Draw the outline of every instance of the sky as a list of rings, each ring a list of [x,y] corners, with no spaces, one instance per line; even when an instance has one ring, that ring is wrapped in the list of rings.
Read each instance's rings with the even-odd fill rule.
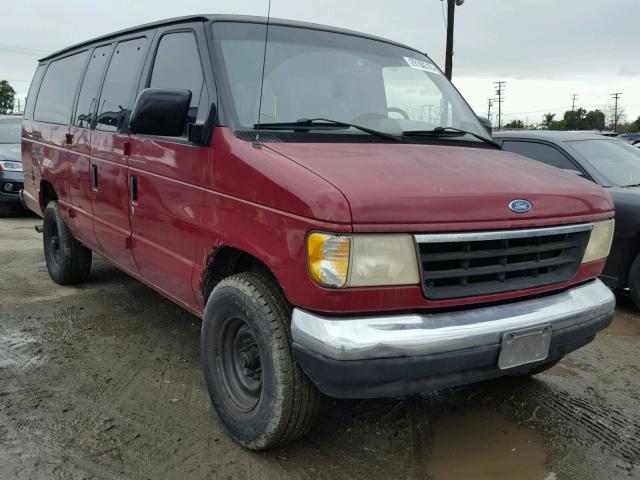
[[[611,93],[622,92],[620,103],[630,121],[640,116],[640,58],[637,51],[640,40],[640,0],[466,0],[463,5],[456,8],[453,71],[453,82],[478,115],[487,115],[488,99],[495,97],[493,81],[506,81],[502,122],[514,119],[537,123],[545,112],[556,113],[559,119],[571,105],[571,95],[577,94],[576,105],[588,109],[605,109],[612,104]],[[200,13],[227,13],[265,16],[267,12],[268,0],[110,0],[103,2],[68,0],[61,2],[46,0],[22,0],[4,8],[0,21],[0,78],[9,80],[23,103],[39,57],[51,52],[94,37],[131,26],[165,18]],[[425,52],[444,70],[446,1],[431,0],[272,0],[271,17],[306,21],[356,30],[401,42]]]

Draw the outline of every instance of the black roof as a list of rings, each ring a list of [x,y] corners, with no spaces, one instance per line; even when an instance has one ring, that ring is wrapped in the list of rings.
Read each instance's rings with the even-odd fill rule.
[[[39,61],[46,61],[82,47],[88,46],[94,43],[111,39],[126,34],[174,24],[198,21],[204,22],[227,21],[251,23],[267,23],[267,17],[234,15],[210,14],[194,15],[171,18],[148,23],[132,27],[97,37],[62,49],[40,59]],[[357,36],[385,42],[419,52],[417,49],[390,40],[359,32],[345,29],[318,24],[275,18],[269,18],[269,25],[275,25],[288,26],[312,29]]]
[[[560,142],[582,140],[605,139],[612,139],[609,137],[593,132],[567,131],[537,130],[524,130],[520,131],[508,131],[494,132],[493,137],[497,139],[516,138],[535,139],[552,142]]]

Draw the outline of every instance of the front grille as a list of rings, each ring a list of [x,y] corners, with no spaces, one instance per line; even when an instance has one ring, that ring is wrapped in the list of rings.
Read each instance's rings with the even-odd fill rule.
[[[422,265],[423,291],[427,298],[437,300],[501,293],[543,286],[567,281],[575,275],[581,263],[590,235],[591,224],[520,230],[451,234],[416,235]]]

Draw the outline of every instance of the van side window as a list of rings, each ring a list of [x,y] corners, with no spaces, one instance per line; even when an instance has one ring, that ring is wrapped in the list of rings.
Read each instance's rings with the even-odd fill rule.
[[[27,119],[32,117],[33,111],[38,90],[44,74],[46,69],[46,65],[42,64],[37,68],[31,83],[28,93],[25,106],[24,113],[24,118]]]
[[[70,121],[74,97],[87,56],[87,51],[50,62],[37,96],[34,115],[34,120],[64,125],[68,125]]]
[[[138,83],[140,68],[144,59],[145,50],[147,42],[146,38],[139,38],[118,43],[115,48],[104,81],[99,103],[96,129],[101,130],[115,132],[120,130],[128,118],[133,102],[133,95]]]
[[[577,167],[565,156],[557,149],[548,145],[535,142],[513,141],[503,141],[503,149],[513,152],[539,161],[558,168],[573,170],[577,170]]]
[[[75,118],[73,124],[74,126],[84,128],[91,128],[94,113],[96,109],[96,104],[99,86],[109,56],[108,56],[111,45],[95,48],[92,54],[83,80],[77,104]]]
[[[164,35],[160,40],[154,63],[149,87],[169,89],[185,89],[191,91],[192,95],[187,123],[194,123],[198,115],[198,110],[204,87],[204,79],[197,45],[193,32],[178,32]]]

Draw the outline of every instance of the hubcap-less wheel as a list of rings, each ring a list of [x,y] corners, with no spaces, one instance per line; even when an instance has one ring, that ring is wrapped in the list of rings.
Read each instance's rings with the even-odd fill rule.
[[[48,228],[47,235],[50,243],[52,256],[54,261],[60,266],[61,260],[60,241],[60,237],[57,222],[50,222],[47,226]]]
[[[257,273],[246,272],[233,275],[220,281],[210,296],[204,313],[201,342],[202,365],[208,391],[216,413],[224,428],[238,443],[252,450],[263,450],[287,443],[303,435],[312,425],[320,404],[319,392],[298,366],[292,353],[290,330],[291,308],[274,279]]]
[[[248,324],[240,318],[233,317],[226,320],[222,328],[219,339],[221,355],[219,359],[219,369],[230,400],[241,412],[249,412],[254,409],[259,402],[262,390],[262,367],[260,354],[255,337]]]

